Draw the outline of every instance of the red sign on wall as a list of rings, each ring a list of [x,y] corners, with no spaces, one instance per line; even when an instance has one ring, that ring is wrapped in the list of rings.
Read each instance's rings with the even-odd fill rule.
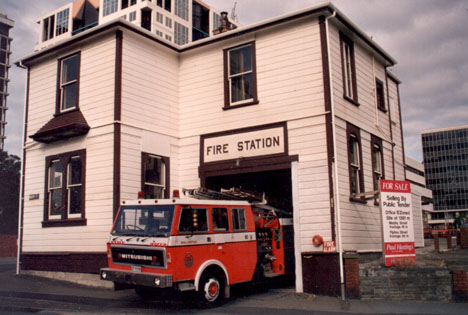
[[[382,217],[383,242],[385,262],[385,266],[391,266],[403,260],[414,263],[416,260],[414,238],[413,217],[412,211],[411,194],[410,184],[408,181],[380,180],[380,205]]]
[[[323,252],[326,253],[336,253],[336,242],[334,241],[324,241],[323,244]]]

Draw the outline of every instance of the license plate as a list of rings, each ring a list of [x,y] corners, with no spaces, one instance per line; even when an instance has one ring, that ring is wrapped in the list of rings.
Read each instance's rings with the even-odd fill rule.
[[[141,266],[131,266],[131,271],[134,272],[141,272]]]

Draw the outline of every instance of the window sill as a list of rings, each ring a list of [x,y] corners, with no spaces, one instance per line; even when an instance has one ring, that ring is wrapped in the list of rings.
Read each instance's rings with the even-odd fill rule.
[[[379,110],[385,113],[387,113],[387,110],[383,107],[378,107]]]
[[[360,203],[363,204],[367,204],[367,200],[350,196],[349,200],[352,202]]]
[[[353,99],[352,99],[349,97],[345,95],[343,95],[343,98],[347,101],[351,103],[356,106],[360,106],[360,103]]]
[[[64,219],[42,221],[42,226],[43,228],[54,227],[58,227],[79,226],[86,226],[88,221],[84,218],[69,218],[71,219],[62,220]]]
[[[260,104],[259,103],[258,99],[257,101],[253,101],[246,103],[244,103],[236,105],[225,106],[224,105],[223,110],[228,110],[242,107],[254,105]]]

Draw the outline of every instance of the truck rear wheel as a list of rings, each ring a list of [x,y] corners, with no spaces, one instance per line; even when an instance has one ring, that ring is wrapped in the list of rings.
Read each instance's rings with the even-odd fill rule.
[[[206,273],[201,277],[199,285],[198,293],[200,302],[206,306],[209,306],[219,304],[223,300],[224,296],[225,285],[224,281],[224,277],[220,276],[219,273],[212,272]]]

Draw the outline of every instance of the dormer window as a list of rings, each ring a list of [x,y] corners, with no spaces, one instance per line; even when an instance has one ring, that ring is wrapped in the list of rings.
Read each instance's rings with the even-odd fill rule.
[[[59,112],[63,112],[69,110],[74,109],[78,107],[78,97],[79,75],[80,55],[79,53],[64,58],[59,61],[59,75],[60,73],[59,82],[59,89],[58,93],[59,103]]]
[[[68,32],[69,16],[69,9],[67,9],[57,13],[56,26],[56,36],[58,36],[67,32]]]
[[[67,33],[69,30],[69,8],[61,11],[44,19],[43,19],[42,23],[43,27],[42,37],[42,41],[46,41],[51,39],[57,36]]]
[[[55,19],[55,15],[53,15],[48,17],[43,20],[43,36],[42,40],[45,41],[46,41],[53,38],[54,36],[54,29]]]

